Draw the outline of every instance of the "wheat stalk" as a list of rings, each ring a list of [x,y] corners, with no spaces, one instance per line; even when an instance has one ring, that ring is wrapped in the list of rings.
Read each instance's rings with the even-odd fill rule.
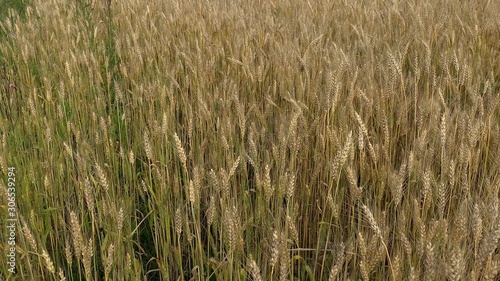
[[[83,237],[82,237],[80,224],[77,216],[72,210],[70,213],[70,218],[72,233],[73,245],[75,254],[78,258],[81,254],[84,246],[83,241]]]
[[[85,275],[87,279],[91,279],[92,273],[92,258],[94,254],[94,247],[92,238],[90,239],[89,239],[88,243],[82,247],[82,252],[83,264],[85,272]]]
[[[109,191],[109,185],[104,171],[97,162],[96,164],[95,162],[95,166],[100,185],[103,187],[106,193]]]
[[[179,208],[177,208],[175,212],[174,222],[175,228],[175,230],[178,236],[179,235],[181,234],[183,229],[182,228],[182,220],[181,209]]]
[[[113,263],[115,248],[114,244],[111,244],[108,248],[107,256],[106,257],[104,261],[104,265],[105,269],[104,271],[106,276],[109,276]],[[108,278],[110,277],[106,277]]]
[[[369,208],[365,205],[362,205],[362,208],[370,226],[372,229],[376,234],[380,240],[384,247],[386,252],[386,255],[388,259],[391,271],[392,279],[395,280],[395,275],[390,256],[386,245],[383,238],[381,229],[379,227]]]
[[[153,149],[152,149],[150,141],[148,132],[146,131],[145,131],[143,136],[144,146],[144,150],[148,159],[151,161],[153,158]]]
[[[272,268],[274,268],[278,260],[280,252],[279,249],[279,238],[278,231],[276,230],[272,230],[271,233],[272,233],[270,241],[272,246],[271,249],[270,264]]]
[[[345,255],[344,253],[345,249],[345,245],[342,243],[339,248],[337,252],[338,252],[336,259],[330,270],[328,280],[330,281],[335,281],[340,271],[345,260]]]
[[[263,280],[261,274],[260,268],[258,266],[256,262],[251,255],[250,255],[248,259],[248,266],[250,267],[250,271],[252,275],[254,281],[261,281]]]
[[[181,141],[176,132],[174,135],[174,139],[177,152],[180,160],[185,170],[186,168],[187,170],[187,157]]]
[[[280,275],[279,281],[287,281],[289,277],[290,274],[289,269],[290,266],[289,261],[289,256],[287,242],[287,237],[285,236],[285,232],[283,232],[281,236],[280,245],[280,268],[279,277]]]
[[[36,251],[38,248],[36,241],[31,231],[28,227],[27,223],[23,220],[25,219],[21,219],[21,220],[23,224],[22,229],[24,231],[22,231],[32,249]]]
[[[44,248],[42,251],[42,256],[45,261],[47,269],[48,269],[50,273],[54,274],[56,273],[54,265],[52,261],[52,260]]]

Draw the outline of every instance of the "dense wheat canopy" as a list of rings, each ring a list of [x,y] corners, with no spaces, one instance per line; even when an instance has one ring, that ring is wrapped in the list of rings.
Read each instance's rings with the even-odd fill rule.
[[[247,1],[144,0],[98,1],[32,0],[20,16],[15,10],[0,13],[0,117],[1,225],[7,218],[10,170],[15,167],[17,213],[16,274],[10,273],[2,258],[0,281],[16,276],[21,280],[468,280],[497,280],[500,276],[500,107],[500,1],[396,1],[301,1],[297,0]],[[9,251],[7,231],[0,232],[2,256]]]

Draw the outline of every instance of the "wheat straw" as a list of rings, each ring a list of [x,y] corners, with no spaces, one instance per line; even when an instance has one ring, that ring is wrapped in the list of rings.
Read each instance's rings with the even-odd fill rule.
[[[331,268],[330,273],[329,271],[329,276],[328,280],[331,281],[337,280],[336,279],[341,270],[343,264],[345,260],[345,256],[344,252],[345,250],[345,246],[342,242],[337,252],[337,256],[335,261]]]
[[[181,209],[179,208],[177,208],[175,212],[175,216],[174,220],[175,228],[177,235],[179,235],[181,234],[183,229],[182,226],[182,220]]]
[[[286,218],[287,223],[294,242],[297,243],[298,243],[299,239],[298,232],[295,224],[294,221],[291,216],[287,215]]]
[[[113,264],[114,254],[115,248],[114,244],[111,244],[108,248],[108,250],[106,258],[104,261],[105,272],[105,276],[109,276],[110,271],[111,273],[111,268]]]
[[[91,279],[92,273],[92,266],[91,268],[92,262],[92,258],[94,254],[94,250],[93,241],[94,240],[90,239],[87,244],[82,247],[82,252],[83,264],[85,272],[86,277],[87,279]]]
[[[262,280],[260,269],[255,261],[251,255],[248,259],[248,266],[250,267],[250,271],[252,275],[254,281],[262,281],[263,279]]]
[[[27,240],[29,244],[32,248],[33,250],[37,251],[38,247],[35,239],[31,231],[28,227],[28,226],[24,220],[22,220],[23,224],[22,231],[23,229],[23,233]]]
[[[271,239],[270,239],[272,247],[271,248],[270,265],[274,268],[278,260],[280,251],[279,250],[279,238],[278,231],[276,230],[272,230],[271,233]]]
[[[279,281],[287,281],[289,277],[289,269],[290,265],[289,262],[289,258],[287,242],[287,238],[283,232],[282,234],[280,243],[280,253],[281,251],[280,257],[281,255],[280,262],[280,266],[279,277],[280,275]]]
[[[463,276],[465,271],[465,261],[463,255],[463,251],[457,248],[456,248],[452,250],[452,253],[450,261],[449,270],[448,268],[449,273],[448,275],[450,280],[456,281],[463,280]]]
[[[66,261],[70,267],[71,267],[73,259],[73,254],[72,252],[70,243],[68,241],[69,239],[65,241],[64,253],[65,255]]]
[[[52,261],[52,260],[44,248],[42,251],[42,257],[44,258],[46,265],[47,269],[53,274],[55,274],[56,273],[54,265]]]
[[[130,150],[129,152],[129,156],[128,160],[129,158],[129,163],[133,165],[134,165],[135,161],[135,156],[133,150]]]
[[[209,206],[206,212],[207,222],[210,227],[213,223],[215,216],[215,200],[214,196],[211,196]]]
[[[435,272],[436,269],[435,258],[434,248],[431,242],[427,242],[426,246],[425,261],[425,280],[435,280],[436,277]]]
[[[265,165],[264,180],[263,184],[266,201],[269,201],[271,197],[274,192],[274,188],[271,183],[270,168],[271,167],[267,164]]]
[[[195,188],[192,180],[190,180],[188,185],[187,185],[189,200],[191,204],[195,204],[196,203],[196,199]]]
[[[85,199],[87,205],[88,211],[89,209],[92,214],[94,213],[94,198],[93,189],[90,182],[88,178],[85,178],[84,183],[84,189],[83,187]]]
[[[372,229],[380,239],[383,239],[382,233],[370,210],[366,205],[362,205],[362,208],[370,226]]]
[[[176,132],[174,135],[174,139],[176,147],[177,152],[180,160],[184,168],[186,169],[187,165],[187,158],[186,154],[182,145],[182,143],[177,134]]]
[[[143,136],[144,146],[144,150],[148,159],[151,160],[153,159],[153,150],[151,146],[150,140],[149,139],[149,135],[147,131],[145,131]]]
[[[79,221],[77,215],[72,211],[70,214],[71,227],[72,231],[72,235],[74,251],[75,255],[78,257],[81,255],[83,247],[84,247],[83,243],[83,239],[81,233],[81,229]]]
[[[107,192],[109,191],[109,187],[107,179],[105,174],[103,170],[98,163],[95,163],[95,166],[100,185],[104,188],[105,192]]]
[[[231,168],[228,176],[231,177],[233,176],[240,163],[240,156],[238,156],[238,157],[233,164]]]
[[[63,271],[60,267],[58,270],[59,280],[61,281],[65,281],[67,280]]]

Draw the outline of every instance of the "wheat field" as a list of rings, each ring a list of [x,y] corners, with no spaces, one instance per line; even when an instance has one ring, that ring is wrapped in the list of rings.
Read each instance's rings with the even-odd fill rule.
[[[500,280],[500,19],[500,1],[417,0],[401,1],[301,1],[297,0],[251,1],[140,0],[100,1],[31,0],[24,10],[3,10],[0,25],[0,194],[1,250],[0,280],[396,280]],[[16,232],[6,230],[13,196],[15,200]],[[8,253],[15,251],[15,271],[8,263]],[[8,244],[11,233],[15,233],[15,245]]]

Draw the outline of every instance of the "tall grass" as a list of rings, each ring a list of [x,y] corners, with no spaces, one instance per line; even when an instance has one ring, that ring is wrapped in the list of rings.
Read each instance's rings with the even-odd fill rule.
[[[19,280],[414,280],[499,280],[500,99],[500,3],[496,1],[255,1],[163,1],[152,0],[94,1],[33,0],[22,21],[14,11],[0,23],[5,33],[14,35],[2,39],[0,80],[0,168],[5,175],[9,166],[16,166],[19,223],[17,239],[17,276]],[[6,177],[0,181],[2,202],[6,202]],[[0,251],[7,252],[5,231],[1,231]],[[0,274],[4,279],[13,277],[1,263]]]

